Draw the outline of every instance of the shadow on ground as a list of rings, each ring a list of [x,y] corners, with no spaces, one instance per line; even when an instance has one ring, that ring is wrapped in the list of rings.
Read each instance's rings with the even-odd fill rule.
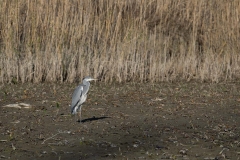
[[[81,123],[89,122],[93,121],[102,120],[100,119],[112,118],[110,117],[102,116],[104,117],[95,117],[89,118],[82,120],[81,119]],[[80,122],[79,120],[78,122]]]

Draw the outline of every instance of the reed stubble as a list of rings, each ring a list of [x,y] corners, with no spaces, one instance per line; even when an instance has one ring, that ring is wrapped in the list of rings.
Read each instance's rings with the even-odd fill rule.
[[[215,0],[174,0],[128,1],[114,0],[84,1],[74,0],[70,1],[62,0],[43,1],[37,0],[29,1],[21,0],[15,1],[1,0],[0,5],[0,82],[4,83],[15,82],[32,82],[36,83],[46,81],[57,82],[72,82],[77,81],[88,74],[105,82],[141,82],[152,81],[150,82],[185,80],[195,80],[216,82],[234,80],[240,77],[239,36],[239,19],[240,5],[239,1]]]

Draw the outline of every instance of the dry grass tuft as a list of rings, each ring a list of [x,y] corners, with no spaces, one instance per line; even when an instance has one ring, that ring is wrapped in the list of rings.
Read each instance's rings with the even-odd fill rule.
[[[35,0],[31,1],[20,0],[16,1],[2,0],[0,4],[0,82],[23,82],[62,81],[73,82],[87,75],[97,77],[106,82],[116,82],[137,81],[141,82],[150,81],[154,82],[198,79],[202,81],[209,80],[215,82],[235,79],[240,77],[239,32],[240,25],[239,20],[240,3],[238,1],[218,0],[205,1],[201,0],[151,0],[127,1],[115,0],[63,1],[56,0],[46,1]]]

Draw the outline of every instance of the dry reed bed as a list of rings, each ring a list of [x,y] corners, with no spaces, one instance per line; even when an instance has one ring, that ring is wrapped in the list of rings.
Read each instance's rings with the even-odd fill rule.
[[[216,82],[224,80],[233,80],[240,77],[239,34],[240,1],[216,0],[153,0],[149,1],[141,0],[130,0],[126,1],[118,0],[94,0],[84,1],[74,0],[70,1],[64,0],[53,0],[49,1],[33,0],[29,1],[21,0],[16,1],[2,0],[0,4],[0,82],[23,82],[62,81],[73,82],[80,79],[85,75],[89,75],[100,78],[103,82],[150,81],[168,81],[197,79],[202,81],[207,80]]]

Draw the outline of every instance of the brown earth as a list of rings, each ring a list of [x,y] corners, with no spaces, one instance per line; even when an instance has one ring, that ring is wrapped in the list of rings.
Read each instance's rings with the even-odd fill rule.
[[[204,83],[190,82],[147,84],[128,83],[123,85],[117,84],[109,86],[100,82],[92,83],[86,103],[83,106],[82,113],[83,123],[76,122],[76,117],[70,115],[70,110],[69,105],[71,101],[71,95],[77,84],[56,84],[51,83],[37,84],[15,84],[1,85],[0,90],[0,159],[47,159],[51,160],[56,159],[60,160],[71,159],[190,159],[203,159],[207,160],[232,159],[240,159],[240,96],[239,91],[240,87],[239,83],[216,84]],[[30,108],[18,107],[3,107],[7,104],[23,103],[30,104]]]

